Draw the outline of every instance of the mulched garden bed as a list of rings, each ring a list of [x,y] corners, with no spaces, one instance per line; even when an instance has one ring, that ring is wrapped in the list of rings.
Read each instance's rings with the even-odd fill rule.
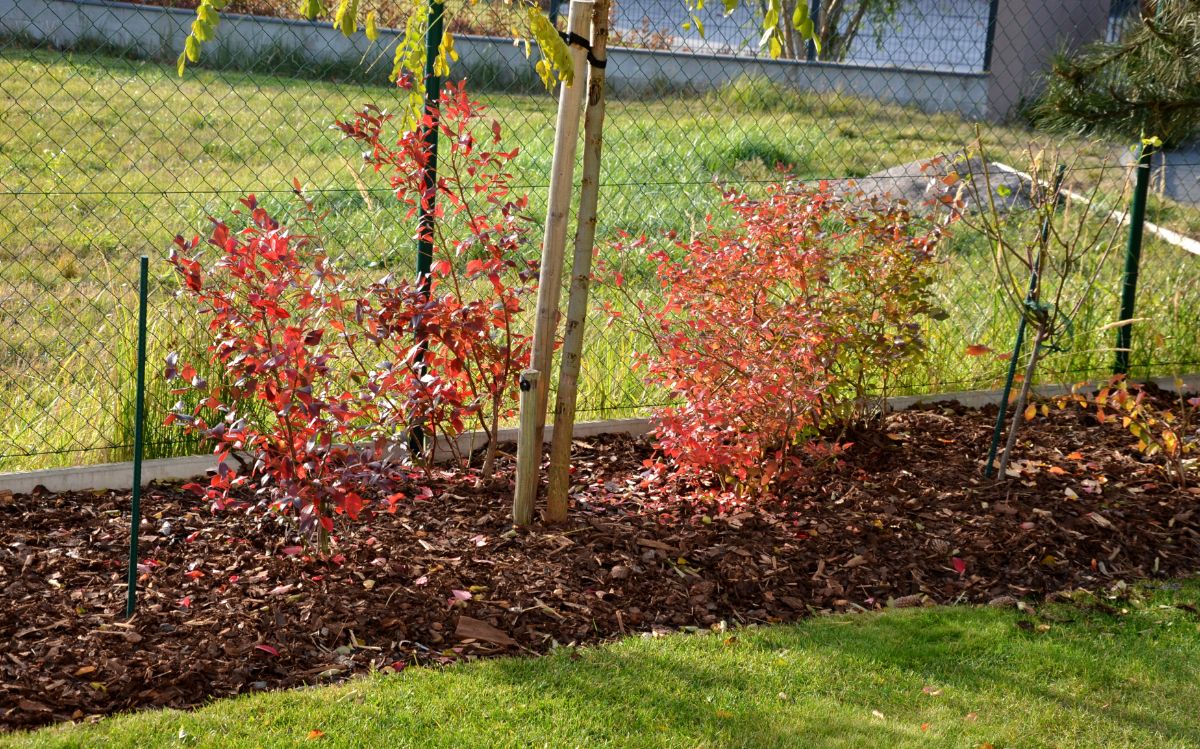
[[[671,497],[669,485],[647,480],[648,443],[618,436],[579,440],[572,523],[561,529],[512,530],[509,520],[511,460],[502,463],[503,478],[485,486],[444,473],[416,476],[397,510],[342,529],[332,561],[315,560],[277,520],[230,512],[214,515],[178,486],[153,486],[144,494],[141,607],[132,622],[123,619],[129,496],[112,492],[0,497],[0,725],[12,729],[150,706],[194,706],[216,696],[342,679],[357,673],[506,653],[541,653],[557,645],[597,642],[631,633],[790,620],[816,613],[947,602],[1003,602],[1081,587],[1104,590],[1119,580],[1186,575],[1200,571],[1200,492],[1168,485],[1158,467],[1141,461],[1127,433],[1071,408],[1027,424],[1016,477],[1002,483],[981,479],[980,468],[995,411],[941,404],[889,416],[884,432],[860,435],[840,466],[828,465],[788,496],[756,509],[695,504]]]

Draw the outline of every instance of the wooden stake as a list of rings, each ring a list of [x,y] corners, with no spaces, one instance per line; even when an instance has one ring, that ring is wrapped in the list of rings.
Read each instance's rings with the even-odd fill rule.
[[[603,128],[605,113],[605,69],[610,0],[595,0],[592,19],[592,56],[593,64],[589,65],[587,106],[584,121],[584,149],[577,231],[575,237],[565,334],[561,355],[559,379],[550,461],[546,520],[552,523],[565,522],[567,518],[570,458],[589,293],[589,285],[596,231]]]
[[[534,442],[536,434],[536,418],[537,384],[540,376],[538,370],[529,369],[522,371],[520,378],[520,397],[519,401],[520,417],[518,437],[518,460],[516,472],[516,488],[513,507],[513,522],[517,525],[529,525],[532,521],[534,505],[537,489],[541,454],[540,445]]]
[[[585,77],[586,49],[573,44],[570,48],[575,74],[570,87],[564,83],[561,89],[556,128],[556,137],[551,170],[550,190],[543,246],[531,368],[541,372],[538,389],[540,414],[537,420],[539,436],[544,430],[552,358],[556,333],[568,218],[570,208],[575,158],[579,133],[579,122]],[[568,30],[582,38],[586,38],[593,3],[589,0],[571,0]]]
[[[533,407],[533,433],[528,440],[523,433],[518,442],[518,464],[536,468],[539,462],[545,427],[549,384],[558,318],[568,216],[570,207],[575,157],[579,132],[579,124],[587,51],[581,44],[570,44],[570,51],[574,73],[571,84],[564,83],[560,90],[545,232],[542,251],[535,327],[532,344],[531,369],[538,371],[539,377],[535,380],[537,397]],[[591,0],[572,0],[568,18],[568,31],[580,39],[586,39],[593,4]],[[537,453],[532,457],[522,453],[521,448],[526,445]],[[520,485],[514,498],[514,514],[518,502]],[[526,420],[523,406],[521,420],[524,433]],[[535,474],[532,486],[535,492],[537,485]]]

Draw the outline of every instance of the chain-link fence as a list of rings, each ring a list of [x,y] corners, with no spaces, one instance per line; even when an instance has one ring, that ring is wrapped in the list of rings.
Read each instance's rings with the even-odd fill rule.
[[[91,0],[0,0],[0,377],[0,472],[125,459],[132,440],[137,257],[151,256],[151,372],[169,351],[201,345],[196,315],[174,300],[175,280],[165,258],[173,236],[205,231],[207,215],[224,216],[248,193],[286,214],[296,177],[329,215],[327,244],[352,272],[375,275],[414,266],[412,227],[388,189],[329,126],[370,102],[395,110],[404,107],[404,94],[386,83],[396,34],[383,30],[377,43],[345,39],[325,22],[301,22],[291,0],[233,1],[200,63],[179,78],[174,66],[192,17],[193,0],[158,0],[142,5]],[[1140,9],[1133,3],[1089,0],[859,0],[858,4],[811,1],[823,47],[789,36],[779,60],[758,54],[762,8],[745,2],[728,14],[719,2],[693,11],[665,0],[623,0],[614,9],[599,234],[687,230],[720,200],[714,181],[750,191],[777,179],[780,166],[802,180],[846,180],[920,201],[931,180],[919,165],[974,142],[977,126],[995,161],[1020,170],[1037,144],[1051,141],[1081,157],[1079,179],[1106,177],[1110,208],[1119,209],[1130,144],[1046,135],[1030,127],[1022,114],[1060,46],[1120,36]],[[539,83],[523,47],[512,45],[508,7],[485,1],[446,5],[460,58],[452,68],[503,126],[506,144],[520,148],[513,184],[530,195],[530,216],[544,217],[556,100]],[[968,344],[1010,345],[1017,318],[998,290],[988,248],[967,236],[949,250],[938,292],[950,318],[930,325],[931,356],[908,390],[938,393],[993,385],[1005,370],[1003,360],[962,355]],[[1171,242],[1149,235],[1142,268],[1133,359],[1138,375],[1193,371],[1200,360],[1200,259]],[[585,353],[580,419],[641,415],[658,400],[629,369],[637,340],[606,328],[596,317]],[[1106,331],[1050,358],[1047,368],[1060,380],[1107,373],[1113,358]],[[160,378],[150,378],[148,457],[199,453],[200,448],[157,419],[175,399]],[[1121,258],[1118,249],[1077,327],[1092,331],[1117,318]],[[1194,237],[1200,235],[1200,207],[1162,195],[1151,198],[1149,220]],[[378,3],[381,25],[402,26],[407,3]],[[1200,159],[1185,149],[1168,167],[1186,174]],[[649,269],[631,282],[653,295],[655,282]]]

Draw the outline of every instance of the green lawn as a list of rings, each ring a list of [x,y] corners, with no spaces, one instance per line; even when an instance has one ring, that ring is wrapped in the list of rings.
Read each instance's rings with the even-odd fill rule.
[[[0,738],[0,745],[13,747],[286,746],[491,747],[1010,747],[1200,747],[1200,680],[1200,616],[1195,613],[1200,584],[1193,581],[1157,585],[1126,600],[1109,601],[1110,614],[1092,606],[1054,605],[1032,614],[982,607],[953,607],[817,618],[795,625],[710,634],[628,639],[609,646],[560,652],[546,658],[493,660],[445,669],[411,669],[399,675],[379,675],[336,686],[221,700],[193,713],[165,711],[119,716],[91,726],[69,726]]]
[[[329,212],[327,245],[349,267],[370,276],[412,265],[412,229],[376,175],[359,172],[356,147],[339,139],[328,126],[369,101],[398,109],[401,97],[386,87],[196,69],[180,80],[171,66],[95,54],[30,51],[12,45],[0,48],[0,318],[0,376],[11,385],[0,399],[0,472],[127,458],[131,431],[132,363],[137,255],[153,258],[151,361],[199,341],[195,321],[170,300],[174,282],[163,259],[174,235],[204,231],[206,215],[224,215],[249,191],[280,211],[290,205],[290,183],[297,176]],[[781,160],[805,178],[854,176],[962,147],[975,137],[974,124],[952,115],[931,115],[850,97],[801,95],[751,80],[706,95],[613,101],[608,112],[600,232],[686,230],[719,200],[712,179],[731,180],[751,189],[774,176],[768,164]],[[1003,366],[993,359],[963,359],[966,344],[1010,345],[1015,316],[1000,305],[986,251],[968,237],[948,256],[938,293],[952,317],[926,331],[933,345],[929,362],[904,383],[909,391],[955,390],[992,384]],[[1140,329],[1134,360],[1141,373],[1166,373],[1199,360],[1200,260],[1152,239],[1147,247],[1138,313],[1154,320]],[[531,217],[542,220],[550,157],[555,102],[546,94],[482,92],[481,97],[505,128],[507,144],[521,147],[513,178],[531,196]],[[662,399],[628,371],[633,340],[592,326],[580,403],[584,419],[629,416]],[[1085,320],[1077,321],[1081,344],[1048,364],[1068,379],[1105,368],[1112,354],[1085,332],[1114,320],[1120,263],[1115,257]],[[1019,127],[994,127],[985,134],[996,156],[1021,167],[1027,147],[1040,137]],[[149,456],[193,452],[176,433],[154,431]],[[1194,224],[1197,211],[1155,202],[1151,218],[1161,215],[1183,229]],[[1070,143],[1093,159],[1114,160],[1117,147]],[[173,399],[160,384],[152,395],[150,414],[161,414]]]

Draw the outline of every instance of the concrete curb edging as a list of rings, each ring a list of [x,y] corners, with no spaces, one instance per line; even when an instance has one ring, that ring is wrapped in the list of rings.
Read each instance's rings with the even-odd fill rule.
[[[0,490],[15,493],[29,493],[40,487],[51,492],[102,490],[128,490],[132,484],[132,462],[123,462],[15,473],[0,473]],[[178,481],[196,478],[216,468],[213,455],[148,460],[143,463],[143,478],[147,481]],[[977,408],[998,403],[1002,394],[1000,390],[964,391],[914,396],[903,396],[887,399],[893,410],[902,410],[929,403],[952,401],[967,407]],[[606,434],[644,435],[650,431],[649,418],[631,418],[577,423],[573,432],[575,439]],[[457,441],[458,452],[466,454],[485,445],[485,437],[481,431],[461,434]],[[1034,388],[1039,397],[1053,397],[1071,392],[1071,386],[1047,385]],[[1200,373],[1179,377],[1188,392],[1200,391]],[[1160,377],[1148,380],[1163,389],[1175,391],[1175,377]],[[518,433],[515,428],[499,429],[499,443],[514,442]],[[437,458],[449,457],[451,453],[447,445],[438,445]],[[545,439],[548,445],[553,435],[553,425],[547,425]]]

